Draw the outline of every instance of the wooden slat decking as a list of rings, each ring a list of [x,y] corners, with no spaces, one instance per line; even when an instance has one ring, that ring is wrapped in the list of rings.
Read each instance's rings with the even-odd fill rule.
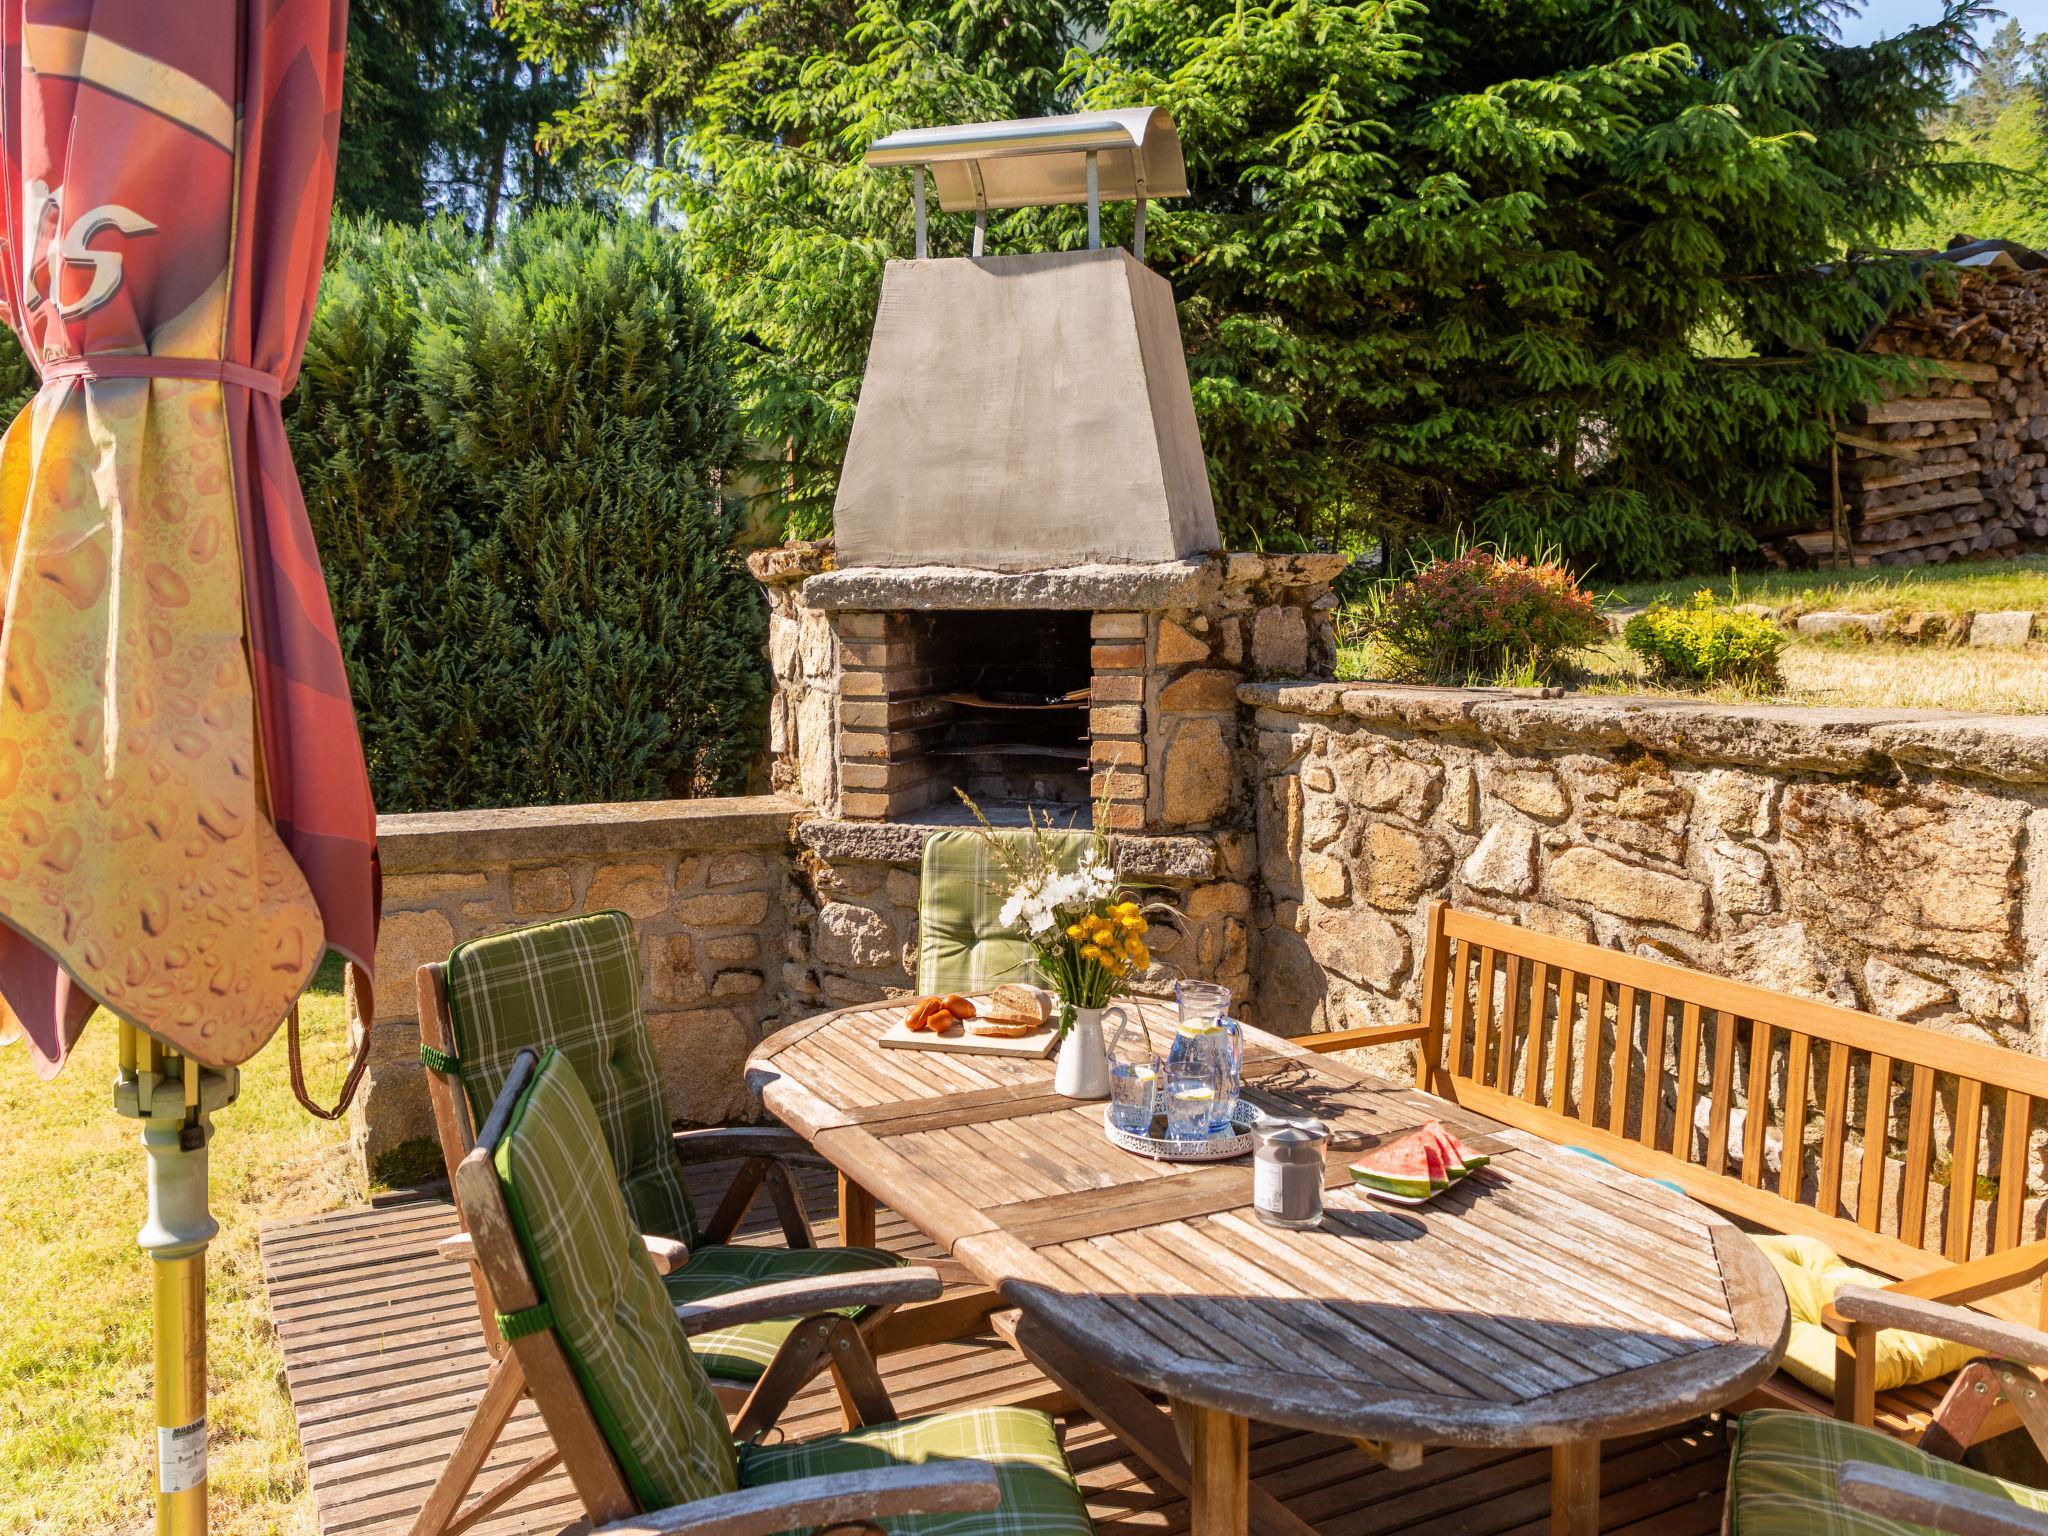
[[[322,1536],[401,1536],[482,1390],[486,1363],[466,1271],[435,1259],[432,1245],[457,1227],[451,1205],[416,1199],[275,1224],[262,1233],[263,1263]],[[1548,1529],[1550,1456],[1544,1451],[1439,1451],[1410,1472],[1391,1472],[1328,1437],[1259,1426],[1253,1433],[1252,1471],[1259,1484],[1328,1536],[1539,1536]],[[1606,1445],[1600,1529],[1609,1536],[1710,1536],[1719,1526],[1726,1451],[1718,1425],[1705,1423]],[[887,1356],[882,1367],[898,1407],[909,1417],[995,1397],[1017,1402],[1051,1387],[992,1335]],[[1187,1529],[1187,1506],[1092,1421],[1072,1414],[1065,1420],[1068,1455],[1087,1489],[1100,1536],[1173,1536]],[[554,1536],[581,1513],[560,1474],[536,1484],[474,1529],[478,1536]],[[837,1400],[822,1386],[801,1398],[783,1426],[793,1439],[839,1427]],[[524,1460],[546,1435],[529,1403],[513,1423],[492,1468]],[[834,1187],[822,1166],[804,1179],[804,1194],[822,1241],[831,1241]],[[927,1259],[938,1255],[908,1224],[883,1212],[880,1242]],[[691,1170],[715,1191],[723,1169]],[[772,1242],[764,1201],[755,1235]]]

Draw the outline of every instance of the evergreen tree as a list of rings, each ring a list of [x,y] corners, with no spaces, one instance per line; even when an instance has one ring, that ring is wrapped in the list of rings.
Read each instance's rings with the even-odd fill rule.
[[[336,211],[414,223],[427,215],[427,166],[444,132],[448,109],[437,85],[438,63],[451,43],[455,13],[447,0],[354,0],[350,10],[335,187]]]
[[[732,25],[696,54],[703,14],[683,3],[611,3],[577,46],[679,61],[645,111],[618,80],[586,99],[555,132],[674,137],[658,187],[687,199],[690,234],[729,329],[743,339],[750,430],[789,452],[798,525],[821,521],[855,400],[881,260],[910,248],[905,180],[861,170],[858,152],[877,134],[907,125],[1154,100],[1177,115],[1195,194],[1154,210],[1147,257],[1175,283],[1219,509],[1234,542],[1351,544],[1370,535],[1468,536],[1551,545],[1610,574],[1656,573],[1740,555],[1757,531],[1807,516],[1827,421],[1900,369],[1846,349],[1915,281],[1902,264],[1864,259],[1897,226],[1981,177],[1942,155],[1919,128],[1969,47],[1981,0],[1952,0],[1938,22],[1863,48],[1836,44],[1832,0],[1731,7],[1716,0],[1389,0],[1370,6],[1311,0],[1114,0],[1095,26],[1055,3],[928,8],[914,0],[862,0],[854,24],[818,33],[819,10],[798,0],[710,13]],[[998,220],[991,249],[1079,245],[1079,212],[1056,209]],[[964,223],[939,220],[936,251],[965,250]],[[1047,62],[1072,41],[1086,45],[1058,72]]]
[[[545,157],[538,142],[545,124],[578,97],[582,72],[572,67],[560,69],[523,59],[513,38],[494,25],[490,0],[356,0],[351,12],[336,185],[336,210],[407,223],[452,213],[489,237],[514,214],[577,200],[582,158],[573,145]]]
[[[676,237],[638,220],[551,211],[507,230],[492,251],[450,221],[417,230],[352,222],[339,225],[299,387],[287,403],[287,423],[330,586],[378,805],[386,811],[639,799],[741,789],[753,764],[766,688],[764,602],[731,548],[734,526],[714,487],[734,448],[734,415],[722,348]]]

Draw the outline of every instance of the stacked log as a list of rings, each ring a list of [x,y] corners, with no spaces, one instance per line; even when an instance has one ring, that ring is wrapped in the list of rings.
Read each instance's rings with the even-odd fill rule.
[[[1837,463],[1820,471],[1824,522],[1765,549],[1779,564],[1825,563],[1840,551],[1831,508],[1838,475],[1845,531],[1854,563],[1914,566],[1976,555],[2011,553],[2048,536],[2048,267],[2030,271],[1961,271],[1956,295],[1923,311],[1895,319],[1872,337],[1868,351],[1926,359],[1932,375],[1909,394],[1857,407],[1836,431]]]

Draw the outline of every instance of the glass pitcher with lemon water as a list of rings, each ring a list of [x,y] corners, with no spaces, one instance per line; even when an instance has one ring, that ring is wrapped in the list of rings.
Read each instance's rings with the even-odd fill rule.
[[[1207,1078],[1214,1087],[1207,1124],[1208,1134],[1225,1133],[1231,1126],[1241,1084],[1242,1060],[1242,1034],[1238,1022],[1228,1016],[1232,995],[1228,988],[1212,983],[1185,980],[1176,984],[1175,992],[1179,1015],[1175,1036],[1169,1048],[1165,1069],[1167,1079]]]

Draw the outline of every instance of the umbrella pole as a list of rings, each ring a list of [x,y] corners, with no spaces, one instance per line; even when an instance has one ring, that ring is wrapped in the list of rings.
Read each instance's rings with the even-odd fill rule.
[[[206,1069],[123,1021],[120,1025],[120,1066],[115,1091],[117,1113],[139,1121],[148,1168],[148,1212],[137,1243],[152,1260],[157,1450],[156,1536],[205,1536],[207,1525],[205,1253],[218,1228],[207,1207],[207,1152],[211,1114],[235,1101],[238,1073]]]

